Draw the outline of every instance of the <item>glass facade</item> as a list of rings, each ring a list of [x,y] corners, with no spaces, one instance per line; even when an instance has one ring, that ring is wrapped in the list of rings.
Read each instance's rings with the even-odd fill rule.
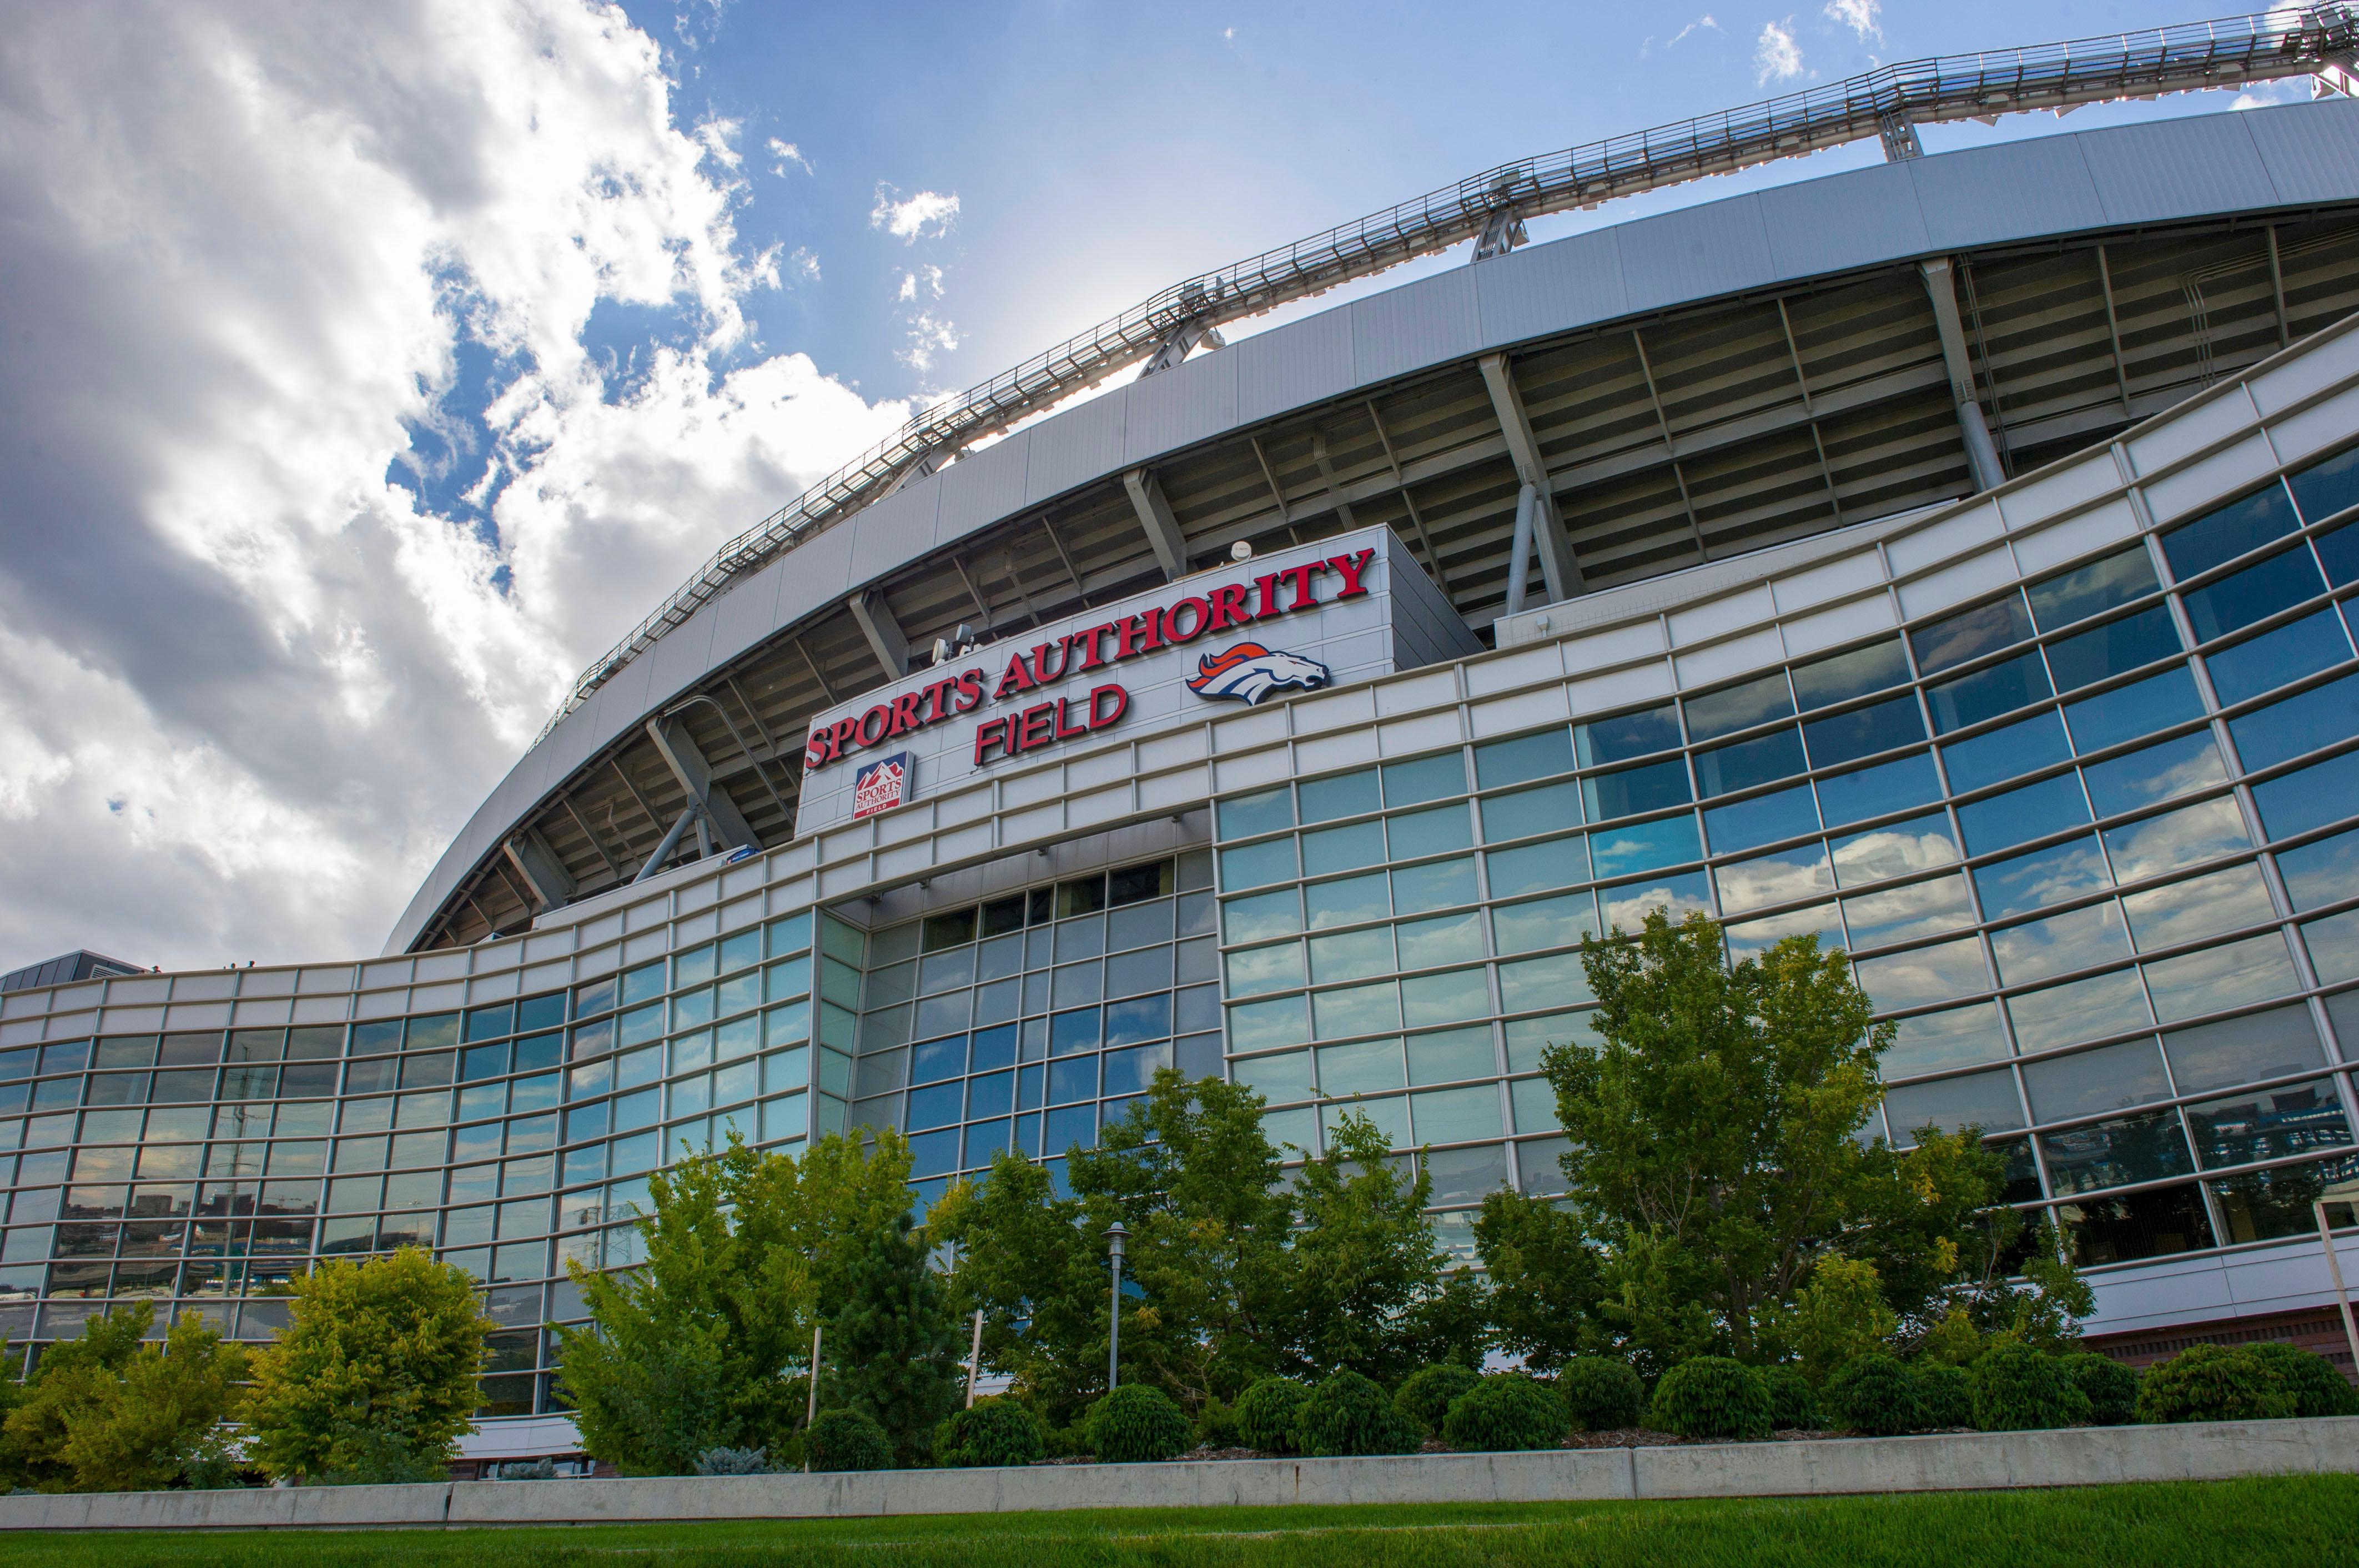
[[[1554,1191],[1561,1149],[1541,1051],[1588,1035],[1580,938],[1664,909],[1717,914],[1736,958],[1800,932],[1852,953],[1860,983],[1897,1028],[1880,1124],[1903,1147],[1926,1125],[2003,1135],[2014,1202],[2052,1209],[2089,1265],[2286,1236],[2310,1226],[2307,1192],[2356,1172],[2345,1040],[2358,1042],[2359,951],[2359,683],[2343,600],[2359,573],[2359,448],[2088,560],[1881,636],[1739,681],[1457,748],[1223,798],[1216,818],[1230,1072],[1269,1095],[1271,1135],[1311,1151],[1343,1114],[1367,1114],[1404,1149],[1423,1146],[1447,1234],[1462,1241],[1482,1193],[1504,1182]]]

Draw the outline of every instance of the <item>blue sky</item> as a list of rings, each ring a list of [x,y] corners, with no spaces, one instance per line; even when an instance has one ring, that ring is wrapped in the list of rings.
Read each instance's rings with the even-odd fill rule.
[[[387,0],[373,5],[133,0],[120,6],[16,5],[0,71],[0,968],[82,945],[167,965],[371,953],[425,871],[527,746],[574,676],[712,551],[944,393],[975,383],[1192,273],[1302,237],[1507,160],[1740,104],[1895,60],[2195,19],[2150,5],[1563,6],[759,5],[734,0]],[[1867,144],[1533,224],[1535,239],[1875,159]],[[2228,108],[2216,94],[2080,111],[2066,127]],[[1927,131],[1928,150],[2058,129],[2036,116]],[[1374,290],[1464,259],[1463,247],[1345,290]],[[1340,292],[1232,331],[1333,305]]]

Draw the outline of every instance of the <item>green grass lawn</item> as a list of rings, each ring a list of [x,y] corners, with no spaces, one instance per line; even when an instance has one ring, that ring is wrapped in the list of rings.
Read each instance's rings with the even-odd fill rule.
[[[2301,1476],[2039,1491],[1679,1502],[1143,1510],[843,1520],[792,1520],[470,1530],[0,1536],[0,1563],[31,1568],[245,1565],[310,1568],[463,1563],[470,1568],[522,1568],[561,1563],[961,1565],[1048,1568],[1089,1564],[1314,1568],[1520,1564],[1849,1567],[1855,1564],[1939,1564],[1942,1568],[2027,1568],[2048,1564],[2218,1565],[2222,1568],[2359,1564],[2359,1476]]]

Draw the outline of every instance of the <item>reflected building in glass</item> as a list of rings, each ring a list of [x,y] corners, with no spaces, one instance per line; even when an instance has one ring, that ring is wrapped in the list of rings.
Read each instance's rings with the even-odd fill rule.
[[[570,1453],[551,1323],[582,1317],[566,1267],[628,1268],[651,1171],[730,1137],[791,1152],[817,1135],[897,1127],[912,1140],[918,1205],[1008,1149],[1061,1171],[1168,1066],[1251,1084],[1297,1160],[1357,1112],[1426,1171],[1444,1244],[1471,1257],[1471,1216],[1491,1190],[1559,1191],[1560,1136],[1542,1053],[1593,1039],[1579,942],[1658,908],[1714,914],[1738,959],[1798,933],[1843,950],[1897,1037],[1873,1137],[1976,1125],[2007,1158],[2009,1203],[2055,1219],[2098,1291],[2095,1336],[2301,1335],[2332,1321],[2311,1197],[2359,1171],[2359,667],[2349,615],[2359,565],[2359,105],[2347,100],[2043,138],[1841,174],[1513,250],[1201,354],[946,464],[766,561],[637,653],[601,669],[456,838],[376,957],[168,975],[77,959],[20,971],[0,1001],[0,1328],[38,1347],[125,1300],[199,1312],[248,1340],[283,1323],[285,1281],[314,1259],[426,1246],[475,1274],[498,1324],[477,1457]]]

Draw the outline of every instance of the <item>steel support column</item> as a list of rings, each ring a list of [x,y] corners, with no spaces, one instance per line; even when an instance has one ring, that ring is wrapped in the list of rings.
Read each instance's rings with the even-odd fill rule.
[[[703,814],[730,846],[761,848],[761,843],[723,788],[714,781],[710,766],[682,724],[675,718],[647,720],[646,728],[658,750],[690,799],[701,807]]]
[[[1543,574],[1550,602],[1559,601],[1583,590],[1582,576],[1553,498],[1549,478],[1505,353],[1484,356],[1480,369],[1520,485],[1529,485],[1536,493],[1532,534],[1539,552]]]
[[[570,900],[576,889],[575,880],[565,869],[562,860],[548,844],[537,829],[527,827],[525,832],[504,842],[502,851],[544,909],[560,907]]]
[[[897,681],[908,672],[909,651],[908,642],[880,593],[871,591],[853,595],[845,604],[889,680]]]
[[[1122,480],[1147,539],[1168,582],[1175,582],[1187,573],[1188,561],[1185,537],[1153,471],[1142,467],[1125,472]]]
[[[1970,469],[1977,491],[1994,489],[2006,477],[1986,419],[1973,390],[1973,378],[1956,298],[1953,266],[1947,256],[1919,263],[1919,269],[1931,303]]]

